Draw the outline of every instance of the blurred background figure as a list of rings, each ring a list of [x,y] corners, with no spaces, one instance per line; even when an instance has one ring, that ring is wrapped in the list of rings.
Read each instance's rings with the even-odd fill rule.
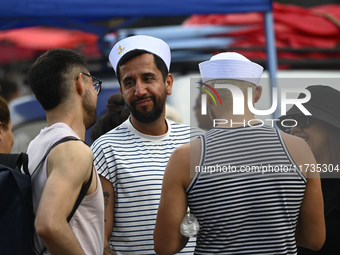
[[[165,109],[165,116],[166,118],[171,120],[175,122],[181,123],[182,121],[181,117],[179,113],[176,109],[177,108],[175,108],[167,103],[166,102]]]
[[[12,132],[12,125],[10,116],[10,112],[6,101],[3,97],[0,96],[0,153],[10,153],[11,149],[13,145],[14,139]]]
[[[13,82],[6,79],[0,79],[0,94],[7,102],[8,103],[15,98],[17,98],[19,95],[17,84]]]
[[[122,123],[129,117],[130,113],[130,112],[125,106],[125,101],[122,95],[120,94],[114,94],[109,97],[107,104],[107,111],[98,118],[94,126],[92,127],[91,132],[91,137],[92,141],[94,141],[102,135],[114,128],[118,126]]]
[[[304,115],[295,105],[289,110],[285,116],[281,116],[277,124],[280,129],[286,132],[299,137],[305,140],[311,149],[317,162],[318,166],[310,166],[320,173],[324,202],[324,211],[326,226],[326,240],[324,245],[320,251],[316,252],[300,247],[298,249],[298,254],[340,254],[339,235],[340,237],[340,175],[339,171],[340,157],[340,91],[328,86],[318,85],[313,85],[305,88],[311,92],[311,99],[303,105],[312,115],[308,116]],[[293,123],[289,124],[288,118],[297,121],[297,126],[292,128],[286,128],[281,125],[281,121],[286,120],[283,125],[290,126],[296,125]],[[298,98],[304,98],[305,94],[300,94]]]

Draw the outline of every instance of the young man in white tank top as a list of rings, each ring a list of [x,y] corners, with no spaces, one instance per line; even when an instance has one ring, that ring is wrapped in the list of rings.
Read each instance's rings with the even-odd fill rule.
[[[104,202],[101,184],[97,173],[93,166],[93,155],[91,149],[84,143],[86,130],[93,125],[96,120],[96,112],[97,98],[100,91],[101,81],[90,75],[83,55],[72,50],[60,49],[52,49],[40,56],[28,71],[28,81],[35,96],[46,112],[47,127],[41,130],[40,134],[30,143],[27,152],[30,158],[29,165],[30,172],[36,168],[46,152],[51,145],[65,137],[73,137],[80,140],[63,142],[52,149],[47,158],[36,171],[32,177],[33,205],[36,216],[35,223],[36,234],[34,240],[35,253],[40,254],[44,249],[44,254],[103,254],[104,238]],[[69,222],[67,221],[82,187],[92,180],[86,195]]]

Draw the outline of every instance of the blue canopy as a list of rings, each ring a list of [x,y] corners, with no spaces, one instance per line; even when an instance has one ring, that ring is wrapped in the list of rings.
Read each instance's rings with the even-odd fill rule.
[[[275,46],[275,37],[273,28],[272,5],[272,0],[58,0],[57,0],[0,0],[0,30],[30,26],[42,25],[74,29],[95,33],[102,36],[114,28],[110,27],[106,21],[115,18],[124,18],[125,22],[114,29],[119,28],[140,17],[158,17],[177,16],[197,14],[211,14],[240,13],[259,11],[264,12],[267,49],[267,59],[269,74],[271,81],[271,87],[276,87],[276,80],[277,62]]]
[[[260,11],[264,12],[267,43],[268,63],[268,67],[271,79],[276,77],[277,62],[276,58],[273,27],[272,8],[272,0],[166,0],[70,0],[0,0],[0,30],[30,26],[42,25],[75,29],[95,33],[102,36],[114,28],[110,27],[106,21],[115,18],[124,18],[125,22],[119,25],[120,28],[137,18],[144,17],[156,17],[177,16],[197,14],[218,14]]]
[[[171,0],[169,1],[161,0],[66,0],[1,0],[0,17],[0,30],[21,27],[39,25],[44,25],[79,29],[84,31],[93,32],[101,35],[110,29],[103,25],[99,25],[98,22],[120,17],[129,19],[133,18],[159,16],[157,17],[172,16],[178,16],[196,14],[229,13],[261,11],[268,12],[272,10],[272,0]]]
[[[100,36],[102,36],[115,29],[122,27],[130,22],[142,17],[158,17],[181,16],[196,14],[213,14],[242,13],[259,11],[264,13],[267,46],[268,66],[270,77],[275,78],[277,66],[274,36],[272,10],[272,0],[0,0],[0,30],[4,30],[30,26],[48,26],[82,30],[82,31],[95,33]],[[123,22],[117,25],[113,25],[112,19],[122,18]],[[271,82],[272,87],[277,87],[273,78]]]
[[[59,0],[58,0],[1,0],[0,17],[0,30],[30,26],[41,25],[83,30],[83,31],[92,32],[102,36],[113,29],[107,21],[114,18],[124,18],[125,22],[118,27],[122,27],[132,20],[142,17],[157,17],[178,16],[196,14],[218,14],[260,11],[264,12],[267,48],[268,66],[270,78],[276,78],[277,63],[275,47],[275,40],[273,27],[272,6],[272,0]],[[271,79],[271,86],[276,88],[275,79]]]

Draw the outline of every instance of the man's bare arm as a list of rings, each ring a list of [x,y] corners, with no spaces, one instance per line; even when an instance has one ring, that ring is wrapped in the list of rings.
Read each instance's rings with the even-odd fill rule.
[[[312,173],[307,169],[305,164],[316,165],[316,161],[309,147],[303,139],[285,134],[283,134],[284,141],[293,159],[297,165],[303,167],[301,170],[303,174],[307,177],[307,181],[306,188],[300,210],[295,236],[297,244],[304,247],[314,250],[320,250],[325,241],[326,231],[325,231],[324,208],[322,192],[320,178],[317,172]]]
[[[104,251],[104,255],[110,255],[114,254],[109,244],[113,228],[114,222],[114,198],[115,194],[113,186],[111,182],[105,178],[101,176],[100,177],[100,178],[103,190],[105,205],[105,218],[104,216],[105,222],[105,226]]]
[[[180,225],[186,213],[187,205],[186,189],[191,181],[190,174],[190,144],[186,144],[176,149],[171,156],[166,168],[163,180],[161,197],[157,217],[154,233],[154,248],[157,254],[173,254],[178,252],[185,247],[189,239],[183,236],[180,232]]]
[[[81,142],[75,141],[63,143],[59,145],[51,151],[48,157],[47,170],[48,178],[44,188],[38,209],[35,222],[35,226],[37,233],[43,240],[47,248],[51,254],[85,254],[77,239],[73,233],[67,221],[67,219],[73,208],[76,200],[82,187],[90,177],[93,161],[93,154],[89,147]],[[92,178],[92,183],[87,194],[93,193],[96,188],[96,178]]]

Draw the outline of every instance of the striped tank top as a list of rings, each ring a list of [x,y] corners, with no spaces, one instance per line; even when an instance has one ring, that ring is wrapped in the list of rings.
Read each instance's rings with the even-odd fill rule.
[[[198,218],[200,228],[197,238],[195,254],[297,254],[295,238],[295,232],[299,211],[306,185],[306,179],[290,156],[278,131],[268,126],[255,125],[250,127],[220,128],[214,128],[201,137],[201,157],[199,165],[195,170],[195,176],[187,189],[188,203],[192,213]]]

